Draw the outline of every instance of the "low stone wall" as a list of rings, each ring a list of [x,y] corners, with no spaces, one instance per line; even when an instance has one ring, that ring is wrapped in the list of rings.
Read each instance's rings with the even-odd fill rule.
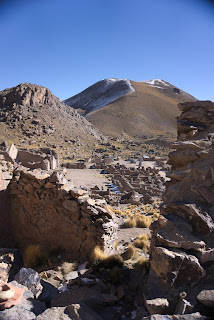
[[[12,177],[13,167],[13,165],[9,162],[5,161],[4,155],[0,155],[0,246],[3,246],[7,247],[12,245],[13,241],[12,242],[12,237],[10,231],[10,222],[9,218],[10,206],[10,200],[9,193],[7,189],[7,187]]]
[[[166,314],[171,313],[184,314],[199,311],[209,314],[213,309],[214,265],[214,103],[208,101],[183,103],[178,106],[182,112],[178,120],[178,141],[171,146],[176,151],[170,152],[168,163],[172,165],[172,170],[169,174],[170,180],[167,184],[167,188],[163,197],[164,203],[161,210],[162,214],[158,221],[152,224],[153,233],[150,260],[150,271],[146,296],[147,308],[151,314],[158,313]]]
[[[70,254],[73,259],[82,260],[88,259],[94,247],[98,245],[108,253],[113,252],[116,236],[117,224],[114,223],[111,214],[105,208],[98,205],[98,201],[89,198],[86,192],[82,190],[77,191],[70,188],[63,176],[63,172],[55,171],[51,175],[45,171],[37,170],[29,171],[25,168],[21,168],[16,170],[9,186],[11,201],[11,213],[12,229],[17,243],[20,249],[24,250],[29,244],[38,244],[42,247],[49,248],[58,248]]]

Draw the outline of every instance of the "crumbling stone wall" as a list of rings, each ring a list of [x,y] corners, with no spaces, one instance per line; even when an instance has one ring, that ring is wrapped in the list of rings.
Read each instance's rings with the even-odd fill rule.
[[[51,175],[45,171],[38,170],[28,171],[24,167],[16,170],[9,186],[11,201],[11,217],[13,233],[19,247],[23,250],[30,244],[38,244],[44,248],[58,248],[70,254],[73,259],[82,260],[88,259],[94,247],[98,244],[106,252],[110,253],[114,248],[114,244],[116,237],[117,224],[114,223],[110,212],[98,205],[98,201],[89,198],[86,192],[82,190],[77,191],[70,188],[63,176],[63,172],[55,171]]]
[[[10,205],[10,200],[9,193],[7,189],[7,187],[12,177],[13,167],[13,165],[9,162],[5,161],[4,155],[0,155],[0,246],[7,246],[5,247],[12,245],[12,238],[10,232],[10,223],[9,219]]]
[[[169,175],[171,179],[167,184],[166,192],[163,197],[164,204],[161,210],[163,215],[152,225],[153,233],[150,260],[150,271],[147,289],[145,296],[148,310],[151,314],[158,313],[175,313],[182,314],[200,311],[205,314],[213,311],[214,294],[212,295],[214,284],[214,188],[214,103],[207,101],[199,101],[179,104],[182,113],[178,119],[178,141],[171,146],[174,150],[170,153],[168,162],[173,167]]]

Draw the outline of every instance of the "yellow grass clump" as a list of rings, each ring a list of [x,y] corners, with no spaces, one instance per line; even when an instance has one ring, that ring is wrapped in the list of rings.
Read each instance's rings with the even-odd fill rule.
[[[45,253],[37,243],[37,245],[31,244],[33,245],[29,245],[24,252],[24,263],[26,267],[34,268],[39,266],[47,261],[47,256]]]
[[[70,263],[72,262],[63,262],[62,267],[61,265],[61,270],[64,275],[68,274],[70,272],[77,270],[78,264],[75,262]]]
[[[96,246],[93,251],[91,259],[94,266],[104,267],[107,268],[111,268],[117,265],[123,265],[123,260],[121,256],[115,254],[113,255],[109,255],[105,254],[103,250],[98,246]]]
[[[150,217],[141,215],[140,217],[140,215],[136,217],[136,223],[137,227],[142,228],[149,228],[149,225],[150,227],[152,221]]]
[[[149,259],[145,257],[142,257],[138,260],[137,265],[138,267],[143,268],[149,268]]]
[[[123,227],[125,228],[129,228],[136,227],[137,223],[136,222],[136,218],[135,217],[131,217],[129,218],[124,222]]]
[[[152,221],[152,219],[150,217],[142,215],[138,215],[136,216],[130,217],[124,222],[123,227],[126,228],[138,227],[141,228],[148,228],[150,225]]]
[[[129,248],[122,254],[122,258],[125,260],[128,260],[135,256],[136,256],[136,248],[132,245],[131,244],[127,247]]]
[[[126,212],[125,212],[120,209],[114,209],[114,213],[120,215],[126,215]]]
[[[150,245],[149,239],[149,235],[143,234],[139,236],[135,239],[134,244],[135,247],[142,249],[146,252],[148,252]]]

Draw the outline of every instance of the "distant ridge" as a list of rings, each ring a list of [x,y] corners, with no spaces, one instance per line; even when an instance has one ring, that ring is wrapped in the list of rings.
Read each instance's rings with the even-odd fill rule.
[[[65,103],[76,109],[101,131],[103,134],[115,137],[125,133],[130,136],[154,136],[170,134],[176,135],[176,124],[175,117],[179,115],[178,102],[195,101],[197,99],[166,81],[161,79],[156,79],[137,82],[125,79],[124,80],[116,79],[106,79],[98,82],[88,88],[77,95],[66,100]]]

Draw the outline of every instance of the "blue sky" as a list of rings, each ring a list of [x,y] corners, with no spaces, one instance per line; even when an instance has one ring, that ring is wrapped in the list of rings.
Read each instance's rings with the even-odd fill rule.
[[[65,99],[83,90],[97,81],[108,77],[123,78],[139,81],[157,78],[164,79],[200,99],[214,101],[214,6],[211,1],[200,0],[74,0],[0,0],[0,33],[1,37],[0,64],[1,75],[0,80],[0,90],[17,85],[22,82],[28,82],[48,87],[58,97]]]

